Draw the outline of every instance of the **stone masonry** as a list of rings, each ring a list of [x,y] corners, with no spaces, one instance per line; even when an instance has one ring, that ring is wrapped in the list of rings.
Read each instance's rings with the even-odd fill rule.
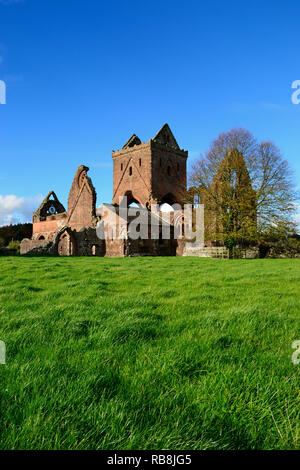
[[[33,255],[42,254],[68,256],[72,255],[85,256],[111,256],[115,257],[145,255],[170,255],[181,254],[183,249],[182,244],[173,239],[169,240],[163,240],[160,234],[158,239],[136,240],[131,240],[128,228],[124,238],[120,239],[115,235],[119,220],[118,206],[120,197],[127,196],[129,204],[135,202],[139,204],[143,210],[147,211],[150,204],[156,203],[161,204],[165,202],[170,204],[182,202],[186,187],[186,163],[188,152],[180,149],[168,125],[166,123],[155,136],[146,143],[142,143],[138,137],[134,134],[123,147],[120,151],[112,152],[113,166],[113,205],[105,204],[96,210],[96,192],[91,180],[87,174],[89,169],[83,165],[79,166],[75,174],[69,194],[67,212],[58,199],[54,191],[50,191],[38,209],[33,213],[33,235],[31,240],[25,238],[21,244],[21,254]],[[105,239],[98,238],[96,228],[102,217],[103,209],[109,222],[105,234]],[[160,230],[164,222],[163,217],[159,222]],[[117,209],[116,219],[113,214]]]

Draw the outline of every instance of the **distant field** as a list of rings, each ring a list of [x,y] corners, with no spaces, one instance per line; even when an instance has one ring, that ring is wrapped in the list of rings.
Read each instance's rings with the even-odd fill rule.
[[[5,341],[7,349],[7,365],[0,365],[0,448],[5,449],[299,449],[300,365],[291,364],[292,342],[300,339],[300,260],[215,260],[191,258],[151,258],[117,259],[95,258],[28,258],[9,257],[0,259],[0,340]]]

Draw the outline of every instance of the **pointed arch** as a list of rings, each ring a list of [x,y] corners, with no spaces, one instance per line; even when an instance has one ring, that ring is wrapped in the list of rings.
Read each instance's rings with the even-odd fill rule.
[[[143,207],[139,199],[134,196],[132,192],[133,191],[128,190],[124,195],[126,198],[127,196],[127,207],[128,207],[132,204],[136,204],[138,206]]]
[[[171,193],[167,193],[167,194],[163,196],[160,202],[160,204],[162,204],[166,203],[172,205],[177,203],[176,197]]]
[[[73,232],[70,227],[64,225],[60,230],[56,232],[54,240],[54,253],[60,256],[73,256],[77,255],[77,245],[75,237]]]

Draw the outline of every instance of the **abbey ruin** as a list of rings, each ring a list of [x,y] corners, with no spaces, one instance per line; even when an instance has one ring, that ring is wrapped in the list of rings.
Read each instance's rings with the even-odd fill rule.
[[[33,234],[31,239],[24,239],[21,244],[21,254],[48,254],[66,256],[99,256],[118,257],[144,255],[161,255],[174,256],[189,255],[226,257],[226,248],[213,240],[208,240],[200,245],[184,238],[176,239],[172,234],[174,230],[172,217],[167,221],[161,209],[164,205],[185,204],[187,192],[187,164],[188,152],[180,148],[168,125],[166,123],[153,138],[144,143],[134,134],[119,151],[112,152],[113,168],[113,188],[112,203],[96,208],[96,192],[92,182],[88,175],[88,168],[82,164],[76,171],[69,194],[67,209],[62,205],[54,191],[50,191],[33,215]],[[147,238],[132,239],[128,226],[129,222],[123,223],[124,232],[122,237],[118,236],[118,229],[122,215],[120,209],[120,201],[125,195],[128,207],[133,204],[146,214],[150,213],[150,208],[154,204],[158,206],[157,224],[158,228],[157,237],[152,237],[150,231]],[[240,155],[232,154],[221,165],[214,183],[216,193],[220,193],[225,183],[222,176],[224,172],[235,168],[237,161],[244,168],[238,184],[243,188],[242,197],[248,198],[253,196],[249,175]],[[203,193],[202,202],[207,207],[205,224],[208,228],[216,222],[213,201],[207,199]],[[99,238],[97,228],[105,213],[108,223],[103,237]],[[167,222],[170,226],[171,236],[166,240],[162,235],[162,228]],[[256,224],[255,203],[254,204],[250,215]]]

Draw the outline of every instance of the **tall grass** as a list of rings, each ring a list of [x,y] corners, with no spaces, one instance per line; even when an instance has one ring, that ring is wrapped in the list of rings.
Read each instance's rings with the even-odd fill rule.
[[[291,363],[292,342],[300,338],[300,260],[214,260],[191,258],[145,258],[123,259],[89,258],[0,258],[0,340],[6,341],[7,365],[0,365],[0,449],[299,449],[299,379],[300,367]]]

